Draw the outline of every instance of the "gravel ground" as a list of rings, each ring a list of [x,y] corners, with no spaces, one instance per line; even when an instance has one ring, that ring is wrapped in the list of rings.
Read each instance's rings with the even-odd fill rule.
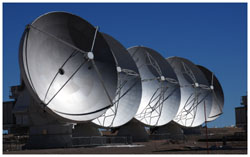
[[[188,141],[184,143],[173,142],[173,141],[162,140],[160,141],[154,141],[138,143],[134,143],[133,145],[115,145],[91,147],[68,148],[60,149],[51,149],[29,150],[16,151],[6,152],[2,152],[5,154],[208,154],[206,153],[213,154],[247,154],[247,142],[245,141],[232,142],[228,142],[224,150],[211,150],[210,149],[208,153],[206,149],[206,142],[196,142]],[[223,144],[220,142],[209,142],[209,147],[213,146],[217,146],[217,148]]]

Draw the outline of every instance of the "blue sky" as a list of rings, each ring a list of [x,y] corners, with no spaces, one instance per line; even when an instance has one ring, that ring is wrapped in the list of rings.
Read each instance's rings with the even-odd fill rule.
[[[111,35],[121,42],[126,48],[137,45],[141,45],[149,47],[161,53],[163,57],[177,56],[186,58],[192,61],[193,63],[202,65],[213,71],[221,83],[224,91],[225,98],[224,113],[221,117],[214,121],[209,123],[209,127],[219,127],[233,125],[235,124],[235,113],[234,108],[240,105],[241,96],[247,94],[247,4],[234,3],[230,4],[221,3],[199,4],[191,3],[187,4],[161,3],[154,4],[154,3],[145,4],[141,3],[119,3],[115,4],[111,3],[102,4],[84,3],[68,3],[64,4],[56,3],[38,3],[32,4],[24,3],[20,4],[10,3],[3,3],[3,101],[8,101],[9,87],[20,83],[20,73],[18,59],[18,52],[19,42],[26,25],[42,14],[52,11],[66,11],[80,16],[95,26],[99,26],[101,31]]]

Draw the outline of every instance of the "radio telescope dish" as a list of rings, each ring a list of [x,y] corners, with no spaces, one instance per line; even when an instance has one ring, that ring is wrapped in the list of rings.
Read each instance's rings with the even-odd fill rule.
[[[102,36],[98,31],[98,27],[94,28],[91,24],[79,17],[65,12],[52,12],[43,15],[27,26],[20,43],[19,58],[22,76],[26,85],[36,100],[46,110],[65,120],[78,122],[91,120],[103,114],[108,108],[112,106],[112,101],[115,96],[117,80],[116,64],[110,48]]]
[[[171,121],[175,116],[179,108],[180,100],[180,88],[178,82],[177,77],[172,68],[166,60],[157,52],[149,48],[140,46],[136,46],[128,49],[129,52],[135,61],[140,73],[142,84],[142,96],[140,105],[138,110],[135,116],[136,119],[147,125],[152,126],[159,126],[164,125]]]
[[[115,105],[108,109],[104,114],[93,121],[94,123],[104,127],[116,127],[121,126],[128,122],[133,118],[137,111],[140,104],[142,88],[141,86],[141,82],[138,69],[134,61],[124,46],[112,37],[102,32],[103,37],[108,43],[115,58],[118,75],[118,83],[117,87],[116,96],[112,103]]]
[[[200,65],[197,65],[197,66],[203,73],[207,79],[209,84],[210,84],[211,93],[212,97],[212,106],[211,111],[207,119],[207,121],[212,121],[216,119],[223,113],[224,99],[224,95],[223,90],[218,80],[215,75],[211,71],[204,67]]]
[[[183,126],[190,127],[195,127],[200,125],[203,124],[208,117],[211,110],[212,102],[212,98],[210,94],[210,86],[204,74],[200,71],[198,67],[188,60],[183,58],[177,57],[169,57],[171,58],[167,58],[167,60],[173,68],[178,78],[181,89],[181,100],[180,107],[177,114],[173,120],[179,124]]]

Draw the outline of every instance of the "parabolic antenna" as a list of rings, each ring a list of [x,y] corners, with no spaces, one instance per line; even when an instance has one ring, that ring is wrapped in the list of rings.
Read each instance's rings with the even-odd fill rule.
[[[210,86],[205,76],[199,69],[197,66],[188,60],[183,58],[177,57],[169,57],[171,58],[167,58],[167,60],[173,68],[178,78],[181,89],[181,100],[180,107],[176,116],[173,120],[179,124],[183,126],[190,127],[195,127],[200,125],[204,123],[208,117],[211,110],[212,102],[212,98],[210,92]]]
[[[166,60],[157,52],[151,49],[146,47],[137,46],[127,49],[135,61],[140,73],[142,84],[142,94],[141,103],[135,117],[138,120],[149,126],[159,126],[164,125],[171,121],[174,117],[179,109],[180,99],[180,90],[177,78],[172,68]]]
[[[123,125],[132,119],[135,115],[137,111],[140,104],[142,88],[141,86],[141,82],[138,69],[134,61],[124,46],[112,37],[104,33],[101,33],[109,45],[112,51],[115,58],[118,75],[118,81],[116,95],[115,99],[113,101],[114,106],[110,108],[101,116],[93,121],[94,123],[104,127],[117,127]]]
[[[209,115],[207,119],[207,121],[212,121],[218,118],[223,112],[224,101],[224,97],[223,90],[218,80],[215,75],[211,71],[204,67],[200,65],[197,65],[197,66],[203,73],[207,79],[209,84],[210,84],[211,93],[210,93],[212,96],[212,107]]]
[[[26,85],[31,92],[33,96],[45,109],[66,120],[79,122],[91,120],[103,114],[108,108],[112,106],[112,101],[115,96],[117,80],[116,64],[109,46],[98,31],[98,27],[94,28],[91,24],[79,17],[65,12],[53,12],[42,15],[38,18],[27,27],[24,33],[20,44],[19,57],[22,76]]]

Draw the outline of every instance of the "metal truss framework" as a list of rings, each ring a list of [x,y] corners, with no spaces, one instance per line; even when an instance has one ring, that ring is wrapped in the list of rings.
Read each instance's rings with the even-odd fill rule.
[[[162,109],[165,101],[173,94],[175,93],[175,92],[179,87],[178,81],[174,79],[170,78],[165,78],[162,74],[162,72],[159,65],[155,59],[150,55],[148,51],[146,51],[146,55],[148,63],[147,62],[143,64],[138,66],[138,69],[142,68],[144,66],[152,66],[157,73],[158,75],[158,77],[153,78],[141,79],[142,83],[147,81],[151,81],[158,80],[160,83],[160,87],[159,87],[155,90],[153,95],[151,96],[150,100],[143,110],[135,115],[135,118],[139,119],[141,121],[145,120],[146,123],[152,125],[157,126],[162,113]],[[171,91],[169,95],[165,95],[166,92],[170,90],[168,86],[168,83],[171,83],[175,85],[175,88]],[[157,118],[155,125],[151,123],[153,119]]]
[[[211,88],[206,85],[201,84],[197,83],[197,81],[193,73],[189,67],[183,61],[182,64],[184,70],[183,74],[187,74],[191,79],[193,82],[193,84],[184,86],[181,86],[181,88],[189,87],[193,87],[194,89],[194,93],[191,93],[187,100],[186,101],[183,107],[180,111],[176,116],[174,120],[177,122],[181,123],[182,125],[187,126],[187,122],[190,121],[191,121],[190,127],[191,126],[192,126],[194,121],[197,114],[197,110],[199,105],[205,104],[205,100],[213,91]],[[204,93],[204,90],[207,90],[207,92],[205,95],[201,95]],[[205,118],[206,120],[206,117]]]
[[[112,112],[108,114],[107,113],[107,112],[102,115],[98,118],[96,119],[99,125],[104,126],[107,118],[111,118],[112,120],[108,126],[106,127],[113,127],[113,124],[117,114],[120,102],[121,99],[131,90],[132,90],[135,85],[140,81],[140,77],[139,74],[132,70],[128,69],[122,69],[121,67],[117,66],[118,76],[118,85],[115,98],[113,101],[113,103],[114,105],[108,109]],[[122,91],[123,89],[129,81],[131,81],[134,80],[133,82],[134,82],[127,90],[123,91]]]

